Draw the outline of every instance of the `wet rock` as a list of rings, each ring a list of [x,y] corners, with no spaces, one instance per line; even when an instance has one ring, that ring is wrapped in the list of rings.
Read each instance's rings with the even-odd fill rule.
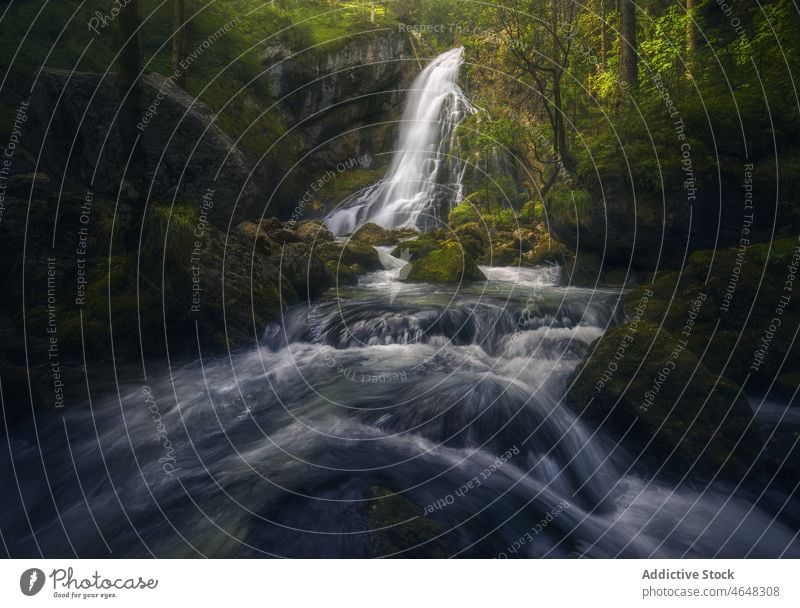
[[[453,551],[448,540],[442,535],[444,531],[438,523],[425,515],[424,510],[404,496],[397,494],[386,488],[372,487],[367,493],[367,498],[376,499],[368,506],[368,519],[371,530],[369,546],[371,557],[430,558],[449,558]]]
[[[485,277],[478,267],[474,259],[456,243],[447,243],[443,247],[432,250],[418,257],[412,259],[410,272],[403,280],[411,282],[457,283],[464,281],[474,281],[485,280]]]
[[[300,240],[308,243],[331,242],[335,239],[332,234],[320,221],[306,221],[298,224],[294,230],[295,233]]]
[[[650,323],[632,321],[608,332],[590,347],[590,355],[578,366],[571,379],[566,401],[574,410],[640,456],[649,473],[675,478],[688,474],[688,480],[710,479],[716,475],[739,481],[756,461],[763,441],[754,423],[751,408],[734,383],[713,373],[669,333]]]

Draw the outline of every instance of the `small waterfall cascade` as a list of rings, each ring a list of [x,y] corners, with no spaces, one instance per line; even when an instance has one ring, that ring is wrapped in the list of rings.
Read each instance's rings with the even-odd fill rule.
[[[456,82],[463,59],[463,46],[445,52],[433,59],[414,80],[402,119],[399,140],[389,171],[381,181],[351,198],[327,218],[326,224],[335,235],[350,234],[365,222],[374,222],[386,228],[396,228],[410,226],[425,229],[433,227],[439,214],[445,213],[462,199],[461,179],[463,174],[458,154],[457,125],[469,114],[476,111]]]

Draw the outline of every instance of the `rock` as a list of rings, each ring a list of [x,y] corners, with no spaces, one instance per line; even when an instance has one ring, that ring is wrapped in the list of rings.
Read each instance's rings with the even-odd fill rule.
[[[371,529],[369,546],[371,558],[388,556],[404,558],[449,558],[453,551],[440,525],[425,514],[423,509],[402,495],[396,494],[387,488],[373,487],[367,493],[367,498],[374,499],[368,503],[368,521]]]
[[[140,137],[135,162],[143,183],[150,189],[149,198],[162,201],[181,200],[201,201],[207,195],[212,202],[207,218],[222,228],[228,225],[234,202],[240,211],[257,210],[261,202],[259,192],[269,190],[269,184],[259,182],[259,172],[251,173],[254,163],[218,125],[214,115],[207,106],[158,73],[141,77],[137,91],[140,109],[135,115],[139,121],[134,133]],[[49,175],[65,179],[66,189],[80,191],[89,188],[95,193],[113,198],[118,195],[127,160],[121,138],[119,112],[121,95],[113,74],[70,73],[70,71],[46,68],[40,72],[30,100],[29,120],[26,126],[26,148],[43,152],[39,163]],[[137,192],[129,186],[129,195],[144,202],[145,192]]]
[[[490,235],[486,228],[477,222],[468,222],[458,226],[454,229],[455,237],[467,253],[477,259],[483,259],[490,241]]]
[[[297,243],[301,242],[301,239],[296,232],[283,228],[282,228],[268,232],[268,238],[279,245],[290,243]]]
[[[778,314],[775,310],[789,292],[784,290],[794,255],[800,255],[800,237],[773,238],[769,243],[755,243],[741,250],[737,248],[694,252],[681,272],[659,272],[656,281],[627,293],[624,310],[631,316],[643,292],[647,289],[653,293],[644,312],[646,320],[663,326],[675,336],[682,331],[693,307],[693,328],[688,339],[690,349],[697,353],[703,353],[703,364],[715,373],[721,373],[735,382],[749,375],[748,386],[768,387],[773,380],[790,395],[797,386],[795,382],[800,376],[800,340],[794,340],[794,331],[800,324],[800,299],[792,295]],[[755,357],[765,335],[769,340],[769,346],[754,370]],[[694,306],[692,302],[701,297],[700,306]],[[779,315],[779,325],[776,329],[774,319]],[[714,337],[710,348],[707,343],[713,333]]]
[[[618,440],[625,436],[625,445],[642,458],[643,465],[653,474],[663,465],[661,474],[676,479],[688,472],[688,479],[710,479],[718,474],[722,478],[739,481],[756,460],[763,442],[755,426],[751,408],[734,383],[718,377],[701,364],[695,354],[683,348],[674,337],[650,323],[633,321],[612,329],[590,347],[590,353],[574,372],[566,398],[571,408]],[[616,365],[610,372],[609,363]]]
[[[376,246],[383,246],[393,245],[397,243],[399,239],[395,233],[380,226],[374,223],[366,223],[357,230],[351,237],[351,241]]]
[[[484,259],[485,263],[494,266],[517,266],[520,262],[520,250],[519,245],[514,243],[503,242],[490,247],[489,253],[484,254]]]
[[[369,167],[377,154],[390,147],[396,134],[390,119],[399,116],[405,97],[404,92],[419,69],[414,59],[413,44],[408,35],[389,28],[382,28],[378,31],[362,31],[357,35],[308,49],[305,44],[293,49],[274,43],[265,49],[263,59],[272,98],[281,100],[282,106],[294,117],[290,124],[298,125],[297,131],[304,144],[304,151],[311,152],[304,162],[308,171],[308,181],[312,181],[327,170],[339,171],[338,167],[349,159],[363,159],[359,166]]]
[[[325,266],[329,273],[333,278],[334,287],[344,286],[357,284],[358,280],[358,275],[363,272],[363,268],[356,264],[349,266],[344,264],[340,264],[333,260],[325,261]]]
[[[464,281],[472,281],[485,280],[485,277],[478,267],[474,259],[468,254],[456,243],[447,243],[442,247],[431,251],[411,261],[411,270],[403,280],[411,282],[457,283]]]
[[[396,247],[391,253],[392,257],[397,257],[409,261],[420,259],[435,250],[441,247],[441,242],[434,239],[429,233],[417,239],[404,242]]]
[[[280,249],[280,245],[269,237],[265,229],[263,223],[260,228],[259,225],[251,221],[243,221],[234,228],[234,232],[240,235],[251,242],[255,241],[255,246],[258,251],[265,254],[270,255],[276,252]]]
[[[355,243],[350,241],[342,245],[335,243],[322,243],[314,248],[314,252],[324,261],[334,261],[349,266],[356,264],[363,268],[367,272],[384,269],[378,254],[374,247],[360,243]]]
[[[294,230],[295,233],[300,240],[307,243],[328,242],[332,242],[334,238],[331,232],[319,221],[306,221],[298,224]]]
[[[313,298],[318,297],[334,282],[323,261],[317,255],[313,254],[310,246],[304,243],[289,243],[284,246],[278,257],[281,272],[287,279],[298,295]]]

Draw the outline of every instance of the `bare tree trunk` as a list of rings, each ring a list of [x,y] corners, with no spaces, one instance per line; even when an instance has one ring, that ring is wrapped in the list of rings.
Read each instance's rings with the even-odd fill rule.
[[[185,0],[173,0],[172,5],[172,37],[171,60],[173,73],[178,73],[180,62],[185,55],[185,30],[184,26],[185,18]],[[182,81],[182,75],[177,79]]]
[[[686,32],[686,65],[687,71],[691,72],[692,65],[697,45],[697,31],[694,22],[695,6],[696,4],[695,0],[686,0],[687,21]]]
[[[571,164],[566,135],[562,97],[562,93],[560,83],[562,74],[565,66],[561,64],[562,51],[558,33],[560,29],[559,16],[559,0],[552,0],[552,25],[554,74],[553,78],[554,138],[556,154],[559,162],[563,163],[564,167],[571,168]]]
[[[121,197],[132,205],[139,205],[141,198],[141,182],[139,168],[142,164],[140,157],[134,158],[137,138],[137,124],[140,113],[140,105],[138,80],[140,69],[140,48],[138,0],[132,0],[119,11],[119,21],[120,50],[119,59],[118,86],[123,100],[120,107],[119,122],[120,145],[117,151],[120,168],[127,168],[125,179],[126,184],[121,189]]]
[[[138,0],[131,0],[119,13],[119,24],[120,44],[121,48],[119,58],[119,85],[125,90],[132,87],[138,77],[140,69],[140,38],[138,30],[139,24]]]
[[[635,4],[634,0],[619,0],[620,24],[619,44],[620,60],[620,79],[623,86],[630,89],[635,89],[638,85],[638,56],[637,52]]]
[[[600,35],[600,41],[601,45],[600,50],[600,60],[601,68],[605,71],[607,64],[607,59],[610,46],[608,31],[608,27],[606,22],[607,12],[607,0],[600,0],[599,4],[600,22],[600,26],[601,30]]]

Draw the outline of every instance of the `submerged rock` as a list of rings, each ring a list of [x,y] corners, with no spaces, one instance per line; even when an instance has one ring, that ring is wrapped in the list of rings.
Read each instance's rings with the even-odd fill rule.
[[[382,557],[386,556],[406,558],[449,558],[453,550],[443,535],[444,531],[438,523],[426,516],[423,509],[405,497],[383,487],[371,487],[367,494],[369,498],[375,499],[368,508],[368,519],[371,530],[369,546],[371,557]]]

